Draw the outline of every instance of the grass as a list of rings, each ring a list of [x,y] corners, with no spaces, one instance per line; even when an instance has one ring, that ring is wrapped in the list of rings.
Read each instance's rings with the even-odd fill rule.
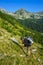
[[[1,55],[0,55],[0,65],[26,65],[27,64],[27,65],[43,65],[42,63],[43,63],[42,60],[43,60],[43,58],[42,58],[43,56],[41,55],[43,51],[42,50],[41,48],[42,48],[42,45],[38,43],[35,43],[31,46],[31,54],[30,57],[28,56],[28,57],[24,56],[24,57],[20,56],[20,55],[26,55],[23,53],[22,49],[20,49],[19,47],[11,41],[9,39],[10,36],[7,37],[7,36],[2,39],[3,42],[0,42],[0,53]],[[20,37],[18,35],[14,37],[20,42],[21,42]],[[35,52],[32,52],[32,49],[36,49],[36,51]],[[40,62],[38,61],[38,57],[40,59]],[[24,51],[25,51],[25,48],[24,48]],[[7,40],[6,42],[5,40]],[[7,34],[8,35],[8,33]],[[3,43],[3,42],[5,42]],[[41,54],[40,54],[41,53]]]
[[[12,37],[16,38],[20,45],[21,43],[22,45],[21,39],[20,41],[21,35],[22,37],[26,35],[25,34],[31,35],[30,36],[34,39],[35,39],[36,42],[37,40],[37,39],[41,38],[39,36],[41,35],[39,33],[35,32],[34,31],[30,29],[26,29],[23,27],[18,23],[17,22],[15,19],[9,16],[4,14],[5,15],[4,17],[2,13],[0,14],[3,16],[0,16],[0,65],[43,65],[43,60],[42,62],[43,58],[43,48],[42,44],[37,42],[38,43],[34,42],[35,43],[31,46],[31,53],[30,57],[28,56],[27,58],[26,56],[21,48],[15,44],[10,40],[8,40]],[[26,52],[27,52],[25,47],[24,50]],[[34,49],[36,49],[36,51],[32,51]],[[35,33],[35,35],[32,34]],[[13,19],[13,24],[12,22]],[[36,34],[36,38],[35,36]],[[5,18],[5,16],[6,16],[6,17]],[[7,17],[8,17],[8,18],[7,19]],[[42,37],[42,39],[43,39],[43,38]],[[23,55],[25,56],[22,56]],[[38,38],[37,38],[37,37],[38,37]]]

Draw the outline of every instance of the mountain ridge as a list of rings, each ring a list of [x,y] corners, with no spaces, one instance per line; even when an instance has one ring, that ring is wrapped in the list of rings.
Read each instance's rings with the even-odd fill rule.
[[[13,15],[18,13],[18,16],[20,14],[21,16],[20,12],[21,13],[23,14],[24,12],[28,14],[26,15],[30,14],[28,15],[33,15],[31,14],[36,15],[43,14],[43,11],[35,12],[37,13],[31,12],[30,12],[22,8],[21,8],[14,12],[8,12],[7,10],[0,8],[0,11],[4,12],[2,13],[7,13],[14,16],[16,15]]]
[[[21,15],[21,20],[22,19],[25,18],[23,19],[31,18],[32,15],[34,15],[34,18],[40,17],[43,16],[43,14],[40,13],[43,12],[43,11],[38,12],[34,13],[33,11],[33,13],[28,11],[24,9],[20,9],[15,12],[14,13],[15,17],[18,19],[20,19],[20,18],[19,18]],[[17,18],[16,16],[18,15],[19,17]],[[37,16],[38,17],[36,17],[36,16]]]
[[[43,14],[42,13],[38,13],[37,15],[37,13],[33,13],[29,12],[28,11],[24,9],[20,9],[15,12],[16,13],[12,12],[14,13],[7,12],[2,9],[0,11],[3,13],[7,14],[18,20],[20,24],[24,25],[25,27],[25,22],[27,27],[37,31],[43,33],[42,27],[43,29],[42,25],[43,27]],[[41,12],[43,12],[42,10]],[[27,23],[26,24],[26,22],[27,22]],[[32,27],[31,28],[31,26],[32,26]],[[35,27],[34,28],[34,26],[35,26]]]

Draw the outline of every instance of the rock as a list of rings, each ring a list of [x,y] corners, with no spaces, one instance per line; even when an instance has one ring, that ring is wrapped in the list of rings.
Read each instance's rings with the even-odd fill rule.
[[[37,49],[32,49],[33,52],[37,51]]]
[[[9,39],[13,41],[17,43],[19,42],[13,37]]]
[[[20,55],[20,57],[25,57],[25,55]]]
[[[38,57],[38,62],[40,62],[41,61]]]

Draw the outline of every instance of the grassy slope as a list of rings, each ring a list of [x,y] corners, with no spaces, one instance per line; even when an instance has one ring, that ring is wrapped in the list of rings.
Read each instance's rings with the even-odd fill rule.
[[[24,35],[22,36],[24,36],[25,33],[26,35],[27,31],[29,36],[30,34],[33,38],[34,34],[32,33],[38,34],[33,31],[29,29],[30,30],[23,28],[25,27],[23,27],[18,23],[17,22],[14,18],[8,15],[4,14],[0,12],[0,65],[27,65],[25,64],[30,65],[40,65],[38,64],[42,65],[42,63],[43,57],[42,59],[43,55],[43,51],[41,50],[43,50],[42,45],[38,43],[34,43],[31,48],[32,49],[36,49],[36,50],[34,53],[31,49],[31,56],[29,57],[23,57],[19,55],[22,55],[20,54],[25,55],[22,50],[23,49],[19,49],[21,48],[16,45],[10,40],[8,39],[11,37],[15,37],[21,44],[20,36]],[[37,60],[40,59],[40,62]],[[25,49],[26,51],[26,48]]]

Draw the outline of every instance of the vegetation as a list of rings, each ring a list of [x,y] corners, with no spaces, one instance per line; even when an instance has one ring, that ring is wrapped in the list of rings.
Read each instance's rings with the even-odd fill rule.
[[[25,64],[30,65],[43,65],[43,60],[42,62],[43,58],[43,34],[42,34],[31,29],[21,25],[15,18],[7,14],[0,12],[0,65],[27,65]],[[16,38],[19,43],[19,44],[23,44],[22,43],[20,39],[21,35],[23,37],[26,35],[28,35],[32,37],[34,41],[34,43],[31,47],[31,56],[30,57],[26,57],[26,56],[23,52],[21,48],[12,42],[10,39],[12,37]],[[27,52],[25,47],[24,50],[26,52]],[[36,51],[32,51],[35,50],[36,49]]]
[[[37,19],[35,19],[34,17],[31,19],[20,20],[19,18],[18,22],[24,26],[25,26],[36,31],[43,33],[43,18]]]

